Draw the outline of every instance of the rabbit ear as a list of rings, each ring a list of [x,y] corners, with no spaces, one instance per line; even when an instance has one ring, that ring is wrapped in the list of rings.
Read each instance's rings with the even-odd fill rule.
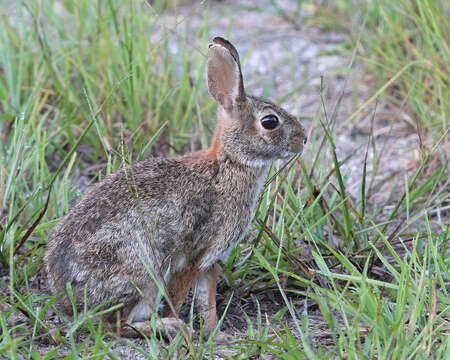
[[[212,97],[222,105],[227,110],[231,110],[237,101],[245,99],[245,94],[238,52],[230,42],[220,37],[216,37],[209,46],[208,53],[207,71],[208,85],[208,89]]]

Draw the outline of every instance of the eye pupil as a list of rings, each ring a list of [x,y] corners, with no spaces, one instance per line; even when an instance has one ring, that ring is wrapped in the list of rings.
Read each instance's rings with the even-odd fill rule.
[[[268,115],[261,119],[261,123],[264,128],[270,130],[274,129],[278,126],[279,122],[277,116],[273,115]]]

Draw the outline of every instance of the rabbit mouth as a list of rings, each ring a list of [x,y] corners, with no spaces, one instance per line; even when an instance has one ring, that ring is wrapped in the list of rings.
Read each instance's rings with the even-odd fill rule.
[[[288,150],[284,153],[286,154],[285,157],[291,157],[297,155],[301,155],[303,152],[303,144],[299,143],[300,144],[294,144],[288,147]]]

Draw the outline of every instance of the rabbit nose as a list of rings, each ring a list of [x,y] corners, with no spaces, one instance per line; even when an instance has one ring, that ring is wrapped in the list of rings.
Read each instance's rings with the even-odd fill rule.
[[[300,135],[303,139],[303,144],[306,144],[307,143],[307,139],[306,130],[304,126],[300,124],[299,123],[300,127]]]

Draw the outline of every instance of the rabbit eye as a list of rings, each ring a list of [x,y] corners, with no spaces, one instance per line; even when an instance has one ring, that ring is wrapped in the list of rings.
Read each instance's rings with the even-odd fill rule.
[[[263,127],[264,128],[268,130],[272,130],[276,128],[279,124],[279,120],[277,116],[273,115],[267,115],[261,119],[261,124]]]

